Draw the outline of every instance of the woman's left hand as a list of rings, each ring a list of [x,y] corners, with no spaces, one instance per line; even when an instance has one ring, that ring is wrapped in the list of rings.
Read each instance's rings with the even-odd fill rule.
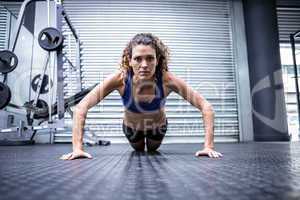
[[[205,148],[202,150],[200,150],[195,153],[195,156],[207,156],[211,158],[219,158],[223,156],[222,154],[218,152],[211,148]]]

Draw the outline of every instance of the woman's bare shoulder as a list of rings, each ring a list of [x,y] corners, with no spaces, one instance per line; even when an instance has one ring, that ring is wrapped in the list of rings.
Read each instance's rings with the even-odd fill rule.
[[[119,69],[117,70],[108,76],[108,80],[109,79],[114,82],[117,86],[121,86],[123,85],[126,78],[126,71],[121,69]]]
[[[176,82],[176,77],[177,79],[176,74],[175,76],[172,72],[168,71],[165,71],[163,74],[163,78],[164,84],[169,85],[174,83],[175,80]]]
[[[174,89],[174,79],[176,79],[174,74],[169,71],[164,71],[163,74],[163,80],[164,88],[166,96],[168,96]]]
[[[168,71],[166,71],[163,76],[164,83],[166,87],[170,89],[172,91],[178,92],[178,90],[182,90],[182,89],[187,87],[187,85],[183,79]]]
[[[123,69],[118,69],[117,71],[112,74],[114,82],[115,82],[116,86],[115,86],[116,88],[119,92],[121,96],[122,96],[124,92],[125,82],[127,75],[127,70]]]

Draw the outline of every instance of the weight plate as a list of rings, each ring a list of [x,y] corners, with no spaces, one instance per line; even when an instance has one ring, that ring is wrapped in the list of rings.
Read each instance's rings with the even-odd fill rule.
[[[59,30],[53,27],[47,27],[40,32],[38,38],[39,45],[45,50],[49,51],[53,51],[57,50],[62,46],[63,42],[63,36]]]
[[[39,99],[38,98],[36,107],[33,107],[33,104],[34,100],[32,100],[28,102],[25,103],[24,106],[25,107],[30,111],[34,112],[33,118],[43,118],[43,115],[47,116],[48,114],[48,106],[47,102],[41,99]]]
[[[0,109],[2,109],[8,105],[11,99],[11,93],[10,88],[6,85],[2,83],[0,83]]]
[[[12,52],[8,50],[4,50],[0,51],[0,72],[3,73],[8,73],[12,71],[16,68],[18,63],[18,59],[16,55]]]
[[[49,89],[49,76],[45,74],[43,80],[42,84],[41,85],[40,94],[44,94],[48,93]],[[41,74],[36,75],[32,80],[31,85],[31,86],[34,91],[37,92],[37,88],[38,88],[39,81],[41,81]],[[51,84],[50,87],[54,86],[53,85],[53,83],[51,80]]]

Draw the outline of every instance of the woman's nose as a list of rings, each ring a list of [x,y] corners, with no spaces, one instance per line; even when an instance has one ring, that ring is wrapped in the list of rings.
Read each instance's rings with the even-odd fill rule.
[[[141,65],[143,67],[147,67],[148,65],[148,61],[147,63],[146,59],[143,59]]]

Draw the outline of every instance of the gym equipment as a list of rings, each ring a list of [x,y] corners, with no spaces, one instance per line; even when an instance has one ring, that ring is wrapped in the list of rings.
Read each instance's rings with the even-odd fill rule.
[[[81,63],[82,49],[80,40],[77,33],[64,9],[60,0],[54,1],[47,0],[48,16],[48,22],[47,27],[40,32],[37,38],[41,48],[47,51],[46,57],[38,63],[41,67],[41,71],[34,75],[30,82],[30,86],[34,92],[30,92],[28,102],[17,105],[13,102],[4,102],[3,107],[7,106],[7,109],[0,110],[0,145],[17,145],[34,144],[34,135],[40,131],[49,134],[50,144],[54,141],[54,133],[72,129],[65,122],[64,115],[66,111],[72,116],[72,112],[71,107],[79,103],[96,85],[94,85],[86,89],[82,89],[81,80]],[[17,52],[20,42],[17,42],[22,32],[20,32],[25,14],[26,7],[29,3],[38,0],[24,0],[14,27],[16,31],[12,31],[13,35],[11,44],[9,48],[10,52]],[[5,67],[8,65],[15,68],[18,63],[17,57],[10,53],[6,50],[0,64]],[[86,144],[99,145],[108,145],[109,141],[98,140],[97,136],[87,128],[85,128],[86,133],[84,137],[86,137],[92,134],[88,141],[84,138]],[[66,46],[72,46],[71,42],[75,41],[76,52],[72,51],[64,47],[64,36],[67,42]],[[14,84],[14,80],[12,81],[7,73],[13,70],[5,70],[3,74],[7,83]],[[76,78],[75,87],[63,81],[69,78]],[[73,87],[77,91],[81,91],[73,95],[66,98],[65,95],[69,95],[69,92],[65,90],[66,87],[71,88],[71,94],[74,93]],[[70,30],[64,32],[63,36],[61,31],[64,24]],[[42,100],[46,98],[40,94],[47,94],[48,98],[47,102]],[[50,9],[55,15],[50,21]],[[36,20],[44,20],[44,18],[37,17]],[[6,85],[2,84],[7,90]],[[34,73],[30,72],[30,76]],[[0,98],[4,95],[1,94]]]
[[[290,34],[290,41],[292,50],[293,64],[294,71],[295,77],[295,83],[296,91],[297,103],[298,119],[298,123],[300,127],[300,94],[299,90],[298,75],[298,67],[296,56],[296,43],[300,44],[299,43],[300,37],[300,30],[292,34]]]
[[[42,123],[48,119],[48,106],[46,102],[40,99],[37,102],[36,106],[33,105],[34,100],[25,103],[23,107],[25,107],[27,111],[27,120],[31,120],[30,119],[29,115],[33,113],[34,120],[41,120],[38,122],[38,126],[32,126],[32,121],[28,122],[29,126],[24,126],[24,122],[20,122],[19,126],[6,129],[0,129],[0,133],[16,132],[20,135],[26,135],[24,134],[30,135],[30,140],[0,140],[0,146],[22,145],[35,144],[33,139],[38,130],[45,129],[58,128],[53,125],[41,126]],[[76,94],[65,99],[65,110],[71,113],[71,108],[81,101],[92,89],[96,87],[96,84]],[[84,144],[89,146],[100,145],[105,146],[110,145],[110,141],[103,140],[99,140],[93,133],[90,133],[85,136],[84,140]],[[57,115],[57,102],[52,105],[52,116]],[[20,106],[12,105],[11,106],[18,107]],[[84,129],[87,130],[89,129]]]
[[[40,80],[41,82],[40,94],[45,94],[49,92],[49,88],[53,86],[53,82],[51,80],[50,83],[51,81],[50,87],[49,85],[49,76],[45,74],[43,78],[43,80],[41,80],[42,74],[39,74],[35,76],[32,81],[31,84],[32,89],[36,92],[38,92],[38,88],[39,82]]]
[[[64,108],[72,115],[70,112],[70,108],[74,106],[80,102],[93,88],[95,88],[97,84],[94,85],[77,93],[76,94],[64,99]],[[48,118],[49,113],[48,110],[48,106],[46,106],[42,105],[39,110],[35,112],[34,119],[44,119]],[[58,113],[57,110],[57,102],[56,102],[51,106],[52,108],[52,115],[56,115]]]
[[[38,40],[39,44],[44,50],[49,51],[53,51],[57,50],[62,47],[63,41],[63,36],[59,30],[53,27],[48,27],[44,29],[39,33]]]
[[[18,63],[18,59],[16,55],[11,51],[7,50],[4,50],[0,51],[0,72],[4,74],[8,73],[12,71],[16,68]]]
[[[106,146],[110,145],[110,141],[100,140],[98,141],[98,145],[101,145]]]
[[[11,92],[9,87],[3,83],[0,83],[0,109],[2,109],[8,105],[11,99]]]
[[[33,106],[34,100],[32,100],[28,102],[25,103],[24,106],[25,107],[28,114],[29,115],[32,111],[33,115],[33,118],[37,118],[39,116],[41,118],[46,118],[49,116],[47,115],[48,113],[48,106],[47,102],[41,99],[38,99],[35,107],[34,104]],[[43,114],[46,112],[47,114]]]

